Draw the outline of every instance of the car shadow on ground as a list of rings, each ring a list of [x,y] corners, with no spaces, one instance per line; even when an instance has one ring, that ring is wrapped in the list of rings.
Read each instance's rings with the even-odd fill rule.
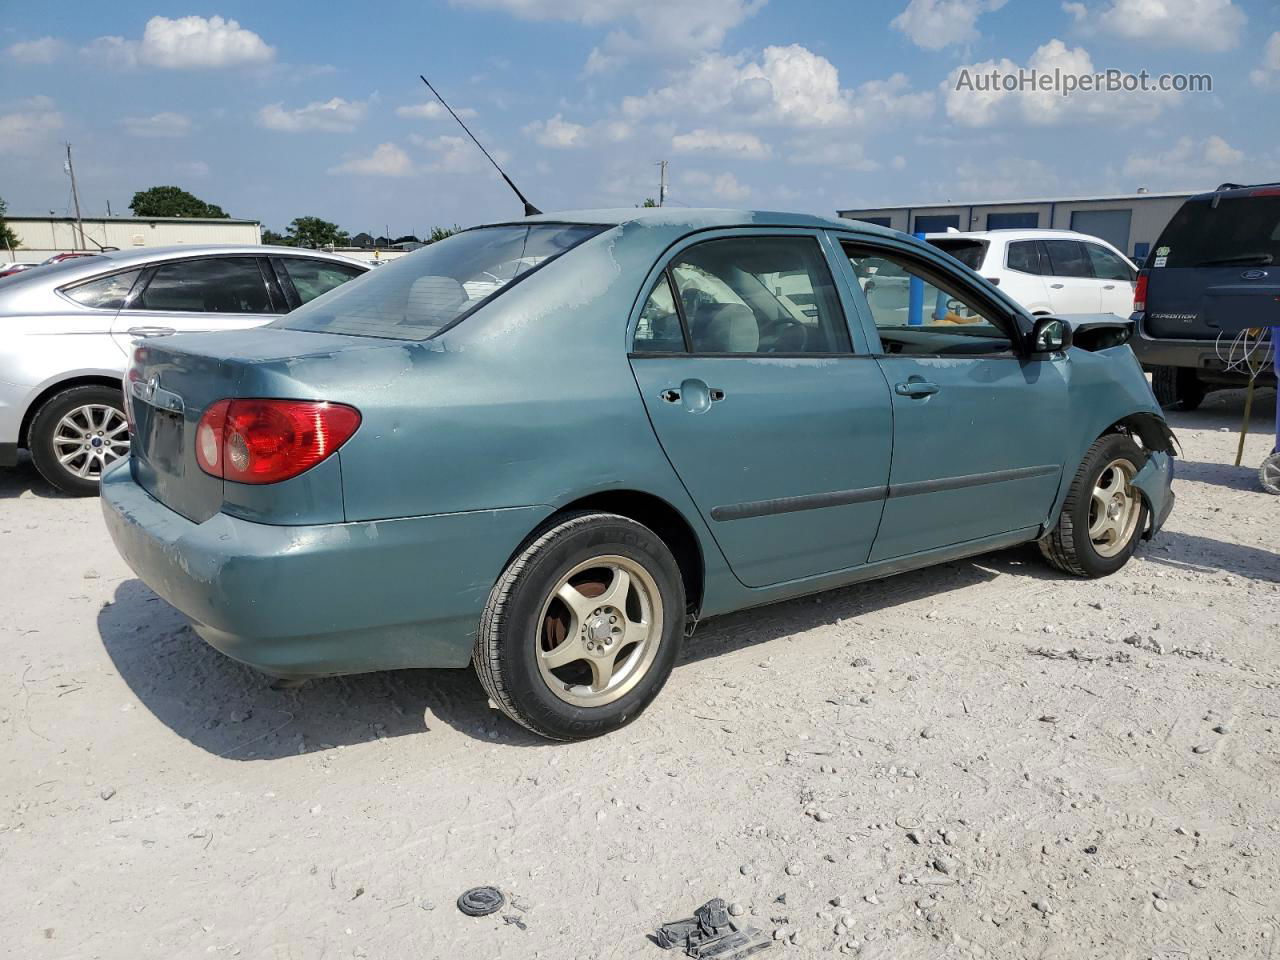
[[[1164,529],[1151,544],[1145,547],[1143,556],[1148,561],[1186,571],[1202,574],[1224,572],[1265,583],[1280,583],[1280,553],[1272,550],[1221,541],[1206,537]]]
[[[8,468],[0,468],[0,499],[15,499],[29,493],[38,497],[52,499],[72,499],[71,495],[65,493],[52,486],[39,473],[28,455],[24,452],[19,454],[19,461],[16,466]]]

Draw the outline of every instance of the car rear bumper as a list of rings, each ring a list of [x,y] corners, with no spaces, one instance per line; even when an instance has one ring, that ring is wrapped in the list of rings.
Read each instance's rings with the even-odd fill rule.
[[[272,676],[302,678],[414,667],[463,667],[469,662],[477,624],[490,589],[517,545],[551,510],[534,506],[379,521],[298,526],[258,524],[220,513],[198,525],[164,506],[134,481],[126,459],[104,473],[100,498],[111,538],[128,564],[150,588],[192,620],[198,635],[225,654]]]
[[[1197,370],[1200,380],[1225,384],[1247,384],[1248,375],[1227,371],[1219,350],[1225,355],[1230,338],[1225,338],[1220,348],[1215,342],[1195,339],[1179,340],[1164,338],[1152,338],[1145,333],[1140,322],[1129,343],[1144,369],[1162,366]]]

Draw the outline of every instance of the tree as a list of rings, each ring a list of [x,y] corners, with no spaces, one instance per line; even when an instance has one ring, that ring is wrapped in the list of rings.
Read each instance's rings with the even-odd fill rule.
[[[410,234],[397,237],[393,242],[394,244],[409,243],[420,243],[422,242],[416,235]]]
[[[265,227],[262,232],[262,243],[267,245],[286,246],[290,246],[294,244],[290,237],[276,232]]]
[[[655,208],[660,205],[652,198],[646,198],[642,204],[638,205],[643,208]]]
[[[461,231],[461,227],[455,224],[452,228],[438,227],[433,227],[430,234],[424,243],[429,244],[445,239]]]
[[[7,210],[7,203],[0,197],[0,248],[5,248],[10,250],[17,249],[20,245],[19,239],[14,231],[9,227],[5,221],[5,214]]]
[[[218,206],[201,200],[190,193],[175,186],[158,186],[135,193],[130,204],[130,208],[136,216],[145,217],[227,218],[229,215]]]
[[[288,228],[287,244],[301,247],[316,248],[327,246],[346,246],[349,235],[335,224],[313,216],[306,216],[293,219]]]

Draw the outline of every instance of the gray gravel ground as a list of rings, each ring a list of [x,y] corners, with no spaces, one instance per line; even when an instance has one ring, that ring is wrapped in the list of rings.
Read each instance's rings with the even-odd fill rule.
[[[1176,485],[1179,502],[1167,530],[1120,573],[1097,583],[1064,578],[1041,564],[1033,548],[1009,551],[704,623],[662,696],[644,717],[618,735],[578,745],[544,745],[492,711],[470,671],[415,671],[330,680],[283,692],[208,648],[132,575],[110,546],[96,502],[56,498],[28,465],[0,473],[0,685],[0,953],[27,958],[269,957],[664,958],[645,934],[718,894],[783,942],[764,956],[1131,958],[1273,957],[1280,909],[1280,500],[1260,492],[1252,473],[1270,447],[1272,392],[1260,393],[1244,468],[1231,468],[1242,394],[1215,394],[1199,412],[1172,417],[1185,451]],[[464,918],[453,904],[463,889],[488,882],[515,896],[514,905],[487,919]]]

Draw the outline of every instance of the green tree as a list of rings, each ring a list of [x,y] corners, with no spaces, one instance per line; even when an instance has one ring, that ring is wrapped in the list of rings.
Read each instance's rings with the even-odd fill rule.
[[[652,198],[646,198],[642,204],[638,205],[643,208],[655,208],[660,205]]]
[[[294,245],[292,239],[285,235],[276,232],[265,227],[262,232],[262,243],[267,245],[286,246]]]
[[[348,234],[335,224],[313,216],[294,218],[287,229],[288,233],[287,241],[288,245],[311,248],[318,248],[331,245],[336,246],[345,246],[348,241]]]
[[[201,200],[190,193],[175,186],[159,186],[135,193],[129,207],[137,217],[151,217],[225,218],[230,216],[218,206]]]
[[[455,224],[452,228],[438,227],[433,227],[429,236],[425,239],[424,244],[430,244],[444,239],[461,231],[461,227]]]
[[[11,250],[16,249],[20,246],[19,240],[15,232],[9,227],[5,221],[5,214],[7,210],[7,203],[0,197],[0,247]]]

